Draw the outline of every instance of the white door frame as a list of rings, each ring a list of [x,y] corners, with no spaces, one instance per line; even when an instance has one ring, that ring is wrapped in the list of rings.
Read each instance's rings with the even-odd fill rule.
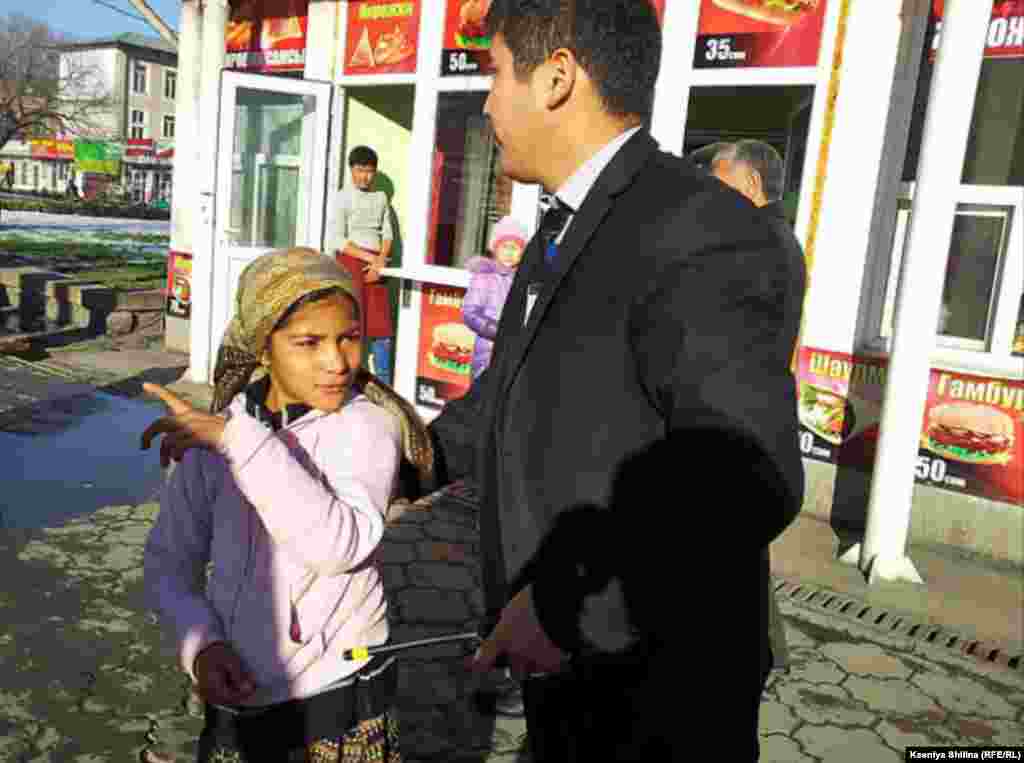
[[[208,361],[207,378],[212,381],[218,346],[234,308],[234,297],[239,275],[247,264],[264,253],[272,251],[272,247],[230,246],[226,226],[230,219],[231,181],[236,162],[234,154],[235,132],[234,111],[238,89],[251,89],[269,92],[313,97],[317,106],[304,117],[299,161],[300,181],[295,245],[322,250],[327,189],[327,164],[334,87],[331,83],[224,70],[222,74],[220,105],[220,124],[217,140],[217,174],[214,213],[213,281]]]

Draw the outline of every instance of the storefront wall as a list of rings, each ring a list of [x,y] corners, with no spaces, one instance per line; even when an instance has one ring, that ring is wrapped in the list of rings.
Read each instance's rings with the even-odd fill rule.
[[[872,499],[882,514],[894,511],[871,494],[890,356],[893,313],[900,273],[900,257],[907,243],[910,192],[901,179],[913,178],[918,157],[909,149],[920,140],[920,115],[910,129],[921,47],[932,43],[923,27],[932,3],[926,0],[884,13],[849,15],[838,99],[825,174],[820,217],[813,247],[813,264],[799,368],[802,401],[808,385],[844,400],[847,422],[833,440],[809,426],[803,407],[801,444],[807,456],[808,495],[804,510],[843,525],[864,526]],[[995,153],[1013,152],[1012,134],[1021,132],[1019,114],[1008,128],[1001,115],[973,123],[967,153],[947,149],[942,160],[965,166],[964,184],[948,200],[957,210],[941,313],[912,317],[938,330],[923,333],[923,341],[934,343],[930,356],[931,373],[921,372],[919,393],[927,392],[913,487],[908,540],[956,547],[1002,560],[1024,564],[1024,463],[1020,459],[1024,405],[1024,362],[1011,352],[1021,297],[1023,244],[1020,215],[1024,189],[1005,182],[1001,187],[968,184],[980,137],[995,130],[1003,135],[989,144]],[[964,402],[988,410],[1015,431],[1016,444],[1001,462],[973,463],[932,445],[928,437],[934,414],[948,404]],[[978,311],[983,302],[978,338],[963,328]],[[949,215],[916,223],[929,228],[949,227]],[[987,70],[983,67],[979,99],[1008,100],[983,89]],[[1015,59],[1017,83],[1024,74],[1024,60]],[[945,258],[931,255],[935,268],[944,268]],[[993,254],[982,262],[991,239]],[[914,296],[927,286],[917,281]],[[916,449],[911,435],[905,447]]]
[[[763,135],[804,158],[789,167],[796,235],[808,248],[810,283],[802,344],[828,353],[853,355],[864,349],[868,295],[880,251],[892,249],[878,244],[880,220],[896,211],[878,208],[888,183],[885,163],[893,125],[892,88],[909,69],[907,17],[927,11],[927,0],[911,0],[868,10],[846,0],[828,0],[824,5],[820,47],[812,61],[803,65],[694,68],[694,62],[712,40],[702,33],[699,1],[667,0],[663,21],[666,41],[651,130],[664,149],[679,154],[713,135],[715,98],[725,92],[743,96],[780,94],[790,123],[763,125]],[[512,183],[510,191],[494,171],[458,171],[470,155],[488,158],[486,140],[464,121],[451,124],[438,116],[452,113],[459,100],[484,101],[490,77],[465,72],[474,59],[454,57],[444,42],[446,14],[419,12],[415,72],[346,73],[346,64],[358,59],[350,35],[366,36],[366,26],[348,27],[357,3],[311,0],[304,77],[335,83],[334,124],[327,144],[316,148],[327,155],[327,194],[322,249],[331,253],[340,239],[336,218],[337,194],[348,181],[347,152],[357,144],[372,145],[381,156],[381,187],[391,191],[400,245],[387,276],[394,280],[397,323],[395,385],[428,419],[469,380],[457,363],[430,365],[432,333],[441,323],[458,323],[461,292],[469,283],[464,256],[481,242],[497,214],[513,214],[532,232],[538,220],[539,188]],[[1024,560],[1020,506],[920,484],[915,490],[910,539],[955,545],[1007,559]],[[806,512],[863,524],[867,493],[865,474],[821,459],[807,458],[809,487]],[[196,152],[202,156],[213,120],[201,119]],[[208,380],[207,359],[192,368],[194,378]],[[744,135],[741,121],[719,132],[730,137]],[[439,188],[439,178],[457,179],[447,191]],[[479,221],[466,218],[468,198]],[[175,210],[186,201],[186,194],[175,194]],[[194,299],[203,299],[206,287],[193,289]],[[209,336],[207,353],[220,340]],[[179,145],[186,125],[179,119]],[[442,66],[457,72],[442,76]],[[180,70],[179,87],[188,74]]]

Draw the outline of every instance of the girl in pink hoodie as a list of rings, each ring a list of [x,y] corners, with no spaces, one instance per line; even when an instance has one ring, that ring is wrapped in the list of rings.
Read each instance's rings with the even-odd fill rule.
[[[388,640],[385,596],[373,555],[383,535],[385,514],[396,489],[400,458],[404,455],[428,478],[433,461],[429,438],[412,408],[361,368],[359,305],[346,272],[331,259],[312,250],[297,249],[263,255],[247,267],[239,281],[236,311],[218,355],[212,413],[201,413],[160,387],[146,386],[169,406],[171,415],[152,424],[143,436],[143,448],[162,433],[161,462],[181,461],[170,477],[144,553],[147,596],[174,638],[181,665],[206,701],[206,723],[199,742],[199,761],[400,761],[395,720],[390,712],[395,686],[394,663],[385,659],[345,661],[343,651]]]
[[[471,281],[463,302],[463,321],[476,335],[471,366],[473,380],[477,378],[489,364],[499,319],[517,268],[522,258],[527,238],[527,231],[519,222],[510,216],[505,216],[497,223],[492,231],[489,248],[492,258],[479,256],[472,258],[466,265],[472,273]]]

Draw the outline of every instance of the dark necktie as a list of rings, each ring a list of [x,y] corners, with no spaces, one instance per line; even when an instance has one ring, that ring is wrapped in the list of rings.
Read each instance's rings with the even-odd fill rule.
[[[567,220],[574,213],[573,209],[556,197],[552,197],[552,202],[542,218],[538,232],[545,254],[545,260],[548,265],[552,265],[557,252],[556,239],[564,227]]]

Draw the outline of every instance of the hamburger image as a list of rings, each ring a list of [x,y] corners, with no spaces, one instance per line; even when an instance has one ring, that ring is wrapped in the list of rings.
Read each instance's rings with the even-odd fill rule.
[[[461,375],[468,376],[471,371],[472,354],[475,336],[471,330],[462,323],[452,322],[441,324],[434,328],[432,335],[432,344],[428,358],[431,364],[444,370]]]
[[[490,45],[490,40],[486,33],[484,22],[490,6],[490,0],[464,0],[459,10],[459,21],[455,36],[457,46],[464,48],[487,49]]]
[[[376,65],[398,64],[407,59],[415,53],[415,47],[408,39],[399,26],[396,25],[392,32],[382,33],[378,39],[373,55]]]
[[[264,19],[262,30],[262,41],[264,48],[270,47],[282,41],[292,39],[302,39],[301,21],[295,16],[282,16]]]
[[[844,431],[848,432],[852,430],[854,417],[853,409],[845,398],[828,389],[801,382],[798,409],[799,420],[802,424],[827,441],[835,445],[842,444]]]
[[[944,458],[972,464],[1005,464],[1010,461],[1014,444],[1014,422],[1010,416],[992,407],[968,402],[955,402],[938,406],[931,410],[927,427],[922,437],[922,445],[933,453]]]
[[[799,21],[818,7],[819,0],[713,0],[714,5],[725,10],[759,21],[785,26],[791,25]]]

